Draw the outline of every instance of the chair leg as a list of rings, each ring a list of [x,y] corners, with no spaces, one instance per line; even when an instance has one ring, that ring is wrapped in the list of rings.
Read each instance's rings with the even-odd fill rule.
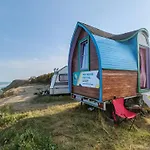
[[[118,124],[117,116],[116,115],[114,111],[112,111],[112,115],[114,122],[114,124]]]
[[[120,124],[124,121],[128,120],[126,119],[127,118],[123,119],[118,123]]]
[[[135,117],[130,126],[129,131],[130,131],[135,121],[136,117]]]

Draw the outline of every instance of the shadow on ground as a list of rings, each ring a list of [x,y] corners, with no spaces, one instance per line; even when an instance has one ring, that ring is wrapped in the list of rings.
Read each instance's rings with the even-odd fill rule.
[[[77,103],[77,102],[69,98],[71,97],[67,96],[56,96],[58,97],[54,96],[37,96],[32,99],[29,99],[29,101],[27,96],[26,99],[28,100],[18,101],[13,101],[12,103],[6,104],[8,105],[12,108],[14,113],[16,112],[20,112],[24,113],[29,111],[33,111],[46,109],[52,107],[56,105],[60,105],[59,106],[71,103]],[[24,96],[20,96],[20,99],[24,99]],[[0,108],[3,107],[2,105]]]
[[[150,124],[149,120],[141,117],[136,121],[134,126],[131,131],[128,131],[129,126],[128,122],[125,123],[118,127],[111,126],[108,122],[105,121],[101,114],[99,110],[92,111],[88,111],[86,105],[81,106],[76,103],[72,103],[69,100],[65,103],[64,99],[63,102],[57,105],[57,101],[53,106],[53,101],[50,108],[45,110],[42,108],[40,112],[38,107],[33,109],[32,111],[38,110],[40,117],[36,113],[36,117],[32,114],[29,118],[23,119],[0,131],[0,146],[11,143],[11,139],[15,139],[16,135],[8,132],[12,130],[21,135],[23,133],[28,129],[35,130],[39,132],[44,133],[47,137],[51,137],[53,142],[57,145],[57,149],[64,150],[80,149],[93,150],[93,149],[100,150],[114,150],[118,149],[126,150],[130,149],[131,150],[137,149],[142,150],[148,150],[150,146]],[[4,137],[9,140],[5,143]],[[7,136],[2,135],[8,135]]]

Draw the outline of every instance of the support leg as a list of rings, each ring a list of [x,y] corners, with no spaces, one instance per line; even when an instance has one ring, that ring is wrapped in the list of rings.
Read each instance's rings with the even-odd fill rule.
[[[129,131],[130,131],[135,121],[136,117],[135,117],[130,126]]]

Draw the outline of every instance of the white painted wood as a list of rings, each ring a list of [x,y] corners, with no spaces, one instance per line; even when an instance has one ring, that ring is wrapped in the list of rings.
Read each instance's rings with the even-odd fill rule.
[[[144,33],[145,32],[139,32],[138,35],[138,41],[139,45],[149,47],[149,43],[148,38],[145,33],[144,35]]]
[[[66,81],[60,81],[59,79],[59,75],[62,75],[67,74],[68,76],[68,67],[66,66],[57,71],[55,71],[51,81],[50,90],[50,95],[65,94],[69,94],[69,91],[68,80]],[[59,83],[62,85],[57,85]]]

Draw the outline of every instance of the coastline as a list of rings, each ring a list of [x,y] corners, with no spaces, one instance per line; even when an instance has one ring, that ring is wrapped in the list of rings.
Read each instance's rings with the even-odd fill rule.
[[[9,85],[11,82],[0,82],[0,90],[1,90]]]

